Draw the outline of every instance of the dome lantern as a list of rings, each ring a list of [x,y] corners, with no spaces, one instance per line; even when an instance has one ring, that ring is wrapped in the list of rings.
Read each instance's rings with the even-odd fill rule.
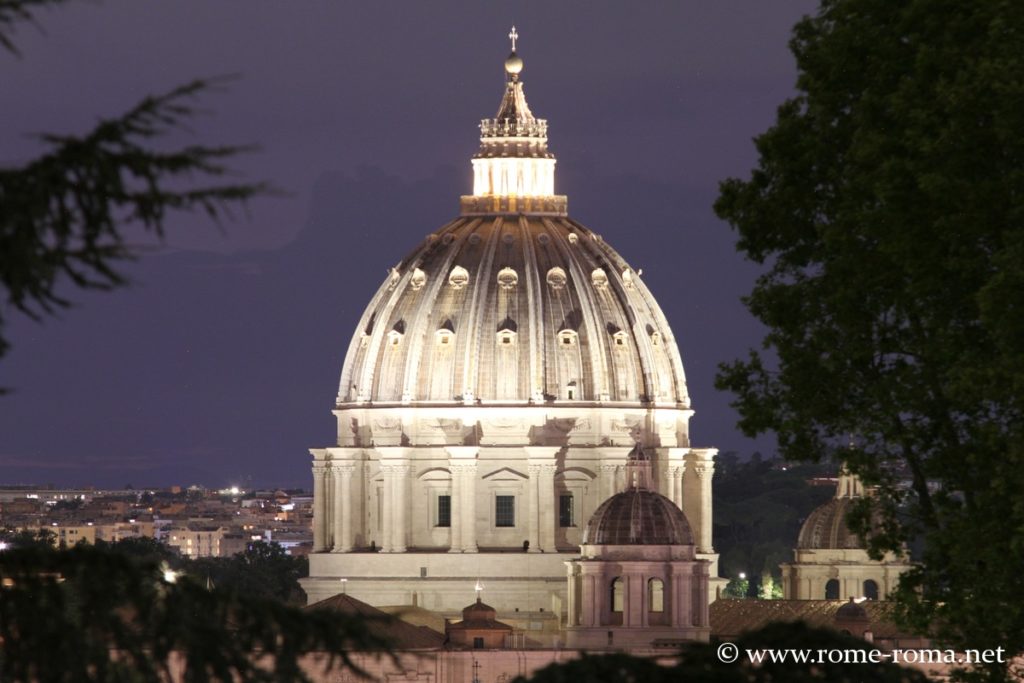
[[[508,36],[512,42],[512,51],[504,63],[506,79],[504,95],[494,118],[480,120],[480,149],[472,160],[474,176],[473,194],[461,198],[462,215],[517,213],[549,215],[566,215],[566,197],[555,194],[554,183],[555,156],[547,149],[547,120],[534,117],[527,103],[520,75],[524,63],[516,51],[517,31],[514,26]]]

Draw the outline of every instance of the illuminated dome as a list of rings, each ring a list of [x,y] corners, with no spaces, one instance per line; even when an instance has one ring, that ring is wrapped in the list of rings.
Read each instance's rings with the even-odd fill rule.
[[[395,267],[366,310],[348,353],[338,403],[357,402],[548,401],[652,402],[687,405],[689,401],[681,361],[670,328],[653,297],[622,257],[588,229],[565,217],[529,215],[462,216],[435,233]]]
[[[547,123],[530,112],[517,71],[507,65],[506,89],[496,116],[481,122],[481,147],[474,159],[474,194],[462,197],[460,217],[436,230],[391,270],[363,315],[346,357],[337,399],[339,407],[354,403],[533,402],[621,402],[689,408],[684,372],[676,342],[663,313],[637,272],[596,234],[567,216],[566,197],[554,194],[554,157],[547,147]]]
[[[694,447],[690,440],[691,404],[675,336],[640,274],[598,235],[568,217],[566,196],[555,193],[555,156],[548,148],[548,121],[535,117],[526,100],[513,28],[511,56],[502,65],[504,88],[496,114],[479,123],[480,147],[472,159],[472,192],[460,198],[460,215],[430,233],[390,270],[366,307],[349,343],[335,400],[336,439],[327,447],[311,449],[313,482],[313,547],[304,588],[312,601],[331,596],[344,576],[349,593],[374,605],[413,604],[450,613],[462,608],[466,586],[493,581],[502,587],[490,600],[499,613],[536,610],[536,596],[552,593],[567,606],[566,560],[615,561],[616,553],[641,554],[666,572],[660,580],[670,583],[691,576],[693,590],[667,587],[668,600],[676,600],[672,636],[707,637],[708,574],[718,574],[712,538],[712,482],[716,449]]]
[[[798,538],[797,548],[805,550],[816,549],[863,549],[864,545],[857,534],[850,529],[846,521],[849,513],[855,501],[864,496],[863,487],[859,479],[845,472],[840,475],[836,496],[812,511],[802,526]]]
[[[635,488],[615,495],[604,502],[594,513],[587,525],[583,537],[583,543],[590,545],[693,545],[693,537],[690,527],[682,511],[669,499],[652,491]]]
[[[815,509],[808,517],[801,529],[798,539],[798,549],[853,549],[862,548],[862,544],[857,535],[850,530],[846,523],[846,519],[851,501],[848,497],[831,500]]]

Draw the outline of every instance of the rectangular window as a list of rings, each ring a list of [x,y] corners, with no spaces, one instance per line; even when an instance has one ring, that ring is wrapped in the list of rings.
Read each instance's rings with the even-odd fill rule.
[[[515,527],[515,497],[510,495],[498,495],[495,499],[495,527]]]
[[[451,527],[451,495],[439,495],[437,498],[437,527]]]
[[[484,637],[474,637],[473,641],[473,645],[474,649],[484,649]]]
[[[567,527],[575,527],[573,504],[573,494],[563,494],[559,496],[559,526],[564,528]]]

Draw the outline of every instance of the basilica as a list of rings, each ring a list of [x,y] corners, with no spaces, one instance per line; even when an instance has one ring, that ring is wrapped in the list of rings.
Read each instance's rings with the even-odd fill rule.
[[[304,587],[312,603],[344,591],[371,605],[409,605],[441,613],[457,613],[482,585],[489,603],[507,619],[518,619],[541,642],[565,639],[560,627],[573,622],[578,606],[621,585],[623,597],[605,610],[622,609],[622,599],[638,605],[656,592],[659,605],[703,604],[705,609],[673,617],[706,636],[706,606],[717,582],[717,558],[711,541],[713,449],[692,447],[688,433],[692,409],[679,348],[662,310],[639,274],[601,237],[568,216],[567,197],[555,192],[555,158],[548,146],[548,123],[531,112],[520,76],[524,65],[514,49],[504,64],[506,86],[495,117],[480,121],[480,149],[472,160],[474,192],[461,198],[459,215],[431,233],[391,270],[365,309],[347,349],[334,411],[337,421],[337,444],[313,450],[314,550]],[[658,504],[631,506],[621,524],[636,531],[664,524],[658,515],[671,514],[681,531],[662,540],[633,533],[625,548],[663,541],[686,547],[639,568],[604,567],[598,585],[581,553],[590,519],[607,501],[638,486]],[[630,479],[631,453],[651,472],[641,483]],[[623,563],[631,559],[621,548],[611,553]]]

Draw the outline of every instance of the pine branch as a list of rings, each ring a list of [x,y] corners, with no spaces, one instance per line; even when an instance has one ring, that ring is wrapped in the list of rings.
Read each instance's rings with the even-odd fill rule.
[[[15,30],[17,23],[26,22],[38,25],[35,21],[36,8],[53,6],[64,4],[68,0],[0,0],[0,46],[13,54],[20,56],[20,52],[12,40],[11,35]]]
[[[235,206],[271,189],[264,183],[231,182],[228,160],[254,149],[250,146],[215,146],[191,145],[168,151],[153,150],[154,139],[184,128],[187,121],[198,113],[196,98],[225,80],[196,80],[162,95],[147,97],[121,117],[103,120],[86,136],[40,135],[50,151],[21,168],[0,170],[0,285],[6,292],[6,300],[19,311],[37,319],[69,304],[58,288],[63,277],[83,289],[109,289],[126,284],[118,264],[134,258],[134,251],[124,244],[124,229],[133,223],[162,239],[168,211],[201,211],[218,223]],[[7,348],[0,316],[0,356]],[[5,10],[0,3],[0,27]]]

